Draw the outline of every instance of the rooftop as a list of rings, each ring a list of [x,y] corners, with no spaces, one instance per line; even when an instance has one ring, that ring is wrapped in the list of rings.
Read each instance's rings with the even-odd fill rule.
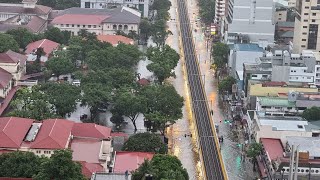
[[[74,7],[65,10],[61,12],[58,16],[53,19],[52,23],[55,24],[99,24],[103,22],[110,23],[120,23],[118,22],[129,24],[140,23],[140,20],[141,14],[137,11],[127,7],[122,7],[111,9],[90,9]]]
[[[94,173],[91,178],[91,180],[131,180],[131,176],[130,174],[127,178],[124,173]]]
[[[29,54],[35,52],[38,48],[42,47],[45,53],[45,56],[48,57],[53,51],[59,47],[59,43],[57,43],[53,41],[46,39],[42,39],[31,43],[27,45],[25,52],[27,54]]]
[[[114,171],[114,172],[119,173],[123,173],[127,171],[131,172],[132,171],[136,170],[145,160],[146,159],[151,160],[154,154],[155,153],[143,152],[116,152],[115,156]]]
[[[12,79],[13,77],[13,75],[0,67],[0,89],[2,89],[6,87],[7,87],[7,86]]]
[[[303,121],[284,119],[280,116],[278,117],[273,117],[273,119],[267,118],[261,118],[259,119],[260,123],[260,125],[265,126],[272,126],[272,130],[275,131],[297,131],[306,132],[307,130],[305,126],[309,125],[307,121]]]
[[[25,142],[21,145],[23,146],[28,147],[35,149],[63,149],[67,147],[71,133],[71,130],[73,126],[74,122],[62,119],[46,119],[48,120],[44,120],[40,129],[33,142]]]
[[[103,42],[107,42],[113,45],[113,46],[117,46],[120,43],[129,44],[133,45],[134,43],[133,39],[131,39],[121,35],[99,35],[98,34],[97,39]]]
[[[269,97],[258,97],[258,99],[257,99],[260,103],[261,106],[270,106],[287,107],[296,107],[295,102],[292,102],[288,100],[288,98]]]
[[[100,172],[104,171],[104,169],[100,164],[96,163],[90,163],[82,161],[80,161],[80,163],[82,167],[82,174],[85,175],[86,178],[89,179],[91,178],[92,174],[96,172]]]
[[[259,47],[258,44],[234,44],[234,49],[237,51],[245,51],[260,52],[264,52],[263,48]]]
[[[277,160],[278,157],[283,157],[283,148],[280,140],[278,139],[261,138],[260,140],[266,152],[269,159],[272,160]]]
[[[29,130],[34,120],[30,119],[15,117],[3,117],[1,118],[0,119],[0,147],[9,148],[19,148],[25,136]]]
[[[15,64],[19,62],[21,62],[23,65],[27,58],[27,56],[20,54],[10,50],[7,51],[2,53],[0,53],[0,63],[15,63]]]
[[[96,123],[75,123],[72,129],[72,135],[76,137],[87,137],[101,139],[111,139],[111,128],[95,124]]]
[[[299,151],[307,151],[309,152],[309,156],[316,157],[320,157],[320,141],[319,137],[287,137],[287,142],[290,146],[295,145],[299,145]]]
[[[85,161],[91,163],[100,163],[99,159],[100,149],[102,145],[102,141],[101,140],[93,139],[83,139],[75,138],[77,139],[73,139],[71,143],[71,148],[73,152],[73,160],[76,161]]]
[[[40,5],[36,5],[35,8],[25,8],[24,9],[23,4],[16,4],[0,3],[0,13],[4,13],[19,14],[37,15],[48,15],[51,11],[52,9],[49,7]]]

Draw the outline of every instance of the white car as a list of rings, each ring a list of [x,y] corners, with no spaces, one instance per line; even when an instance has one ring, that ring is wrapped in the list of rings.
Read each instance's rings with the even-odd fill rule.
[[[79,86],[80,86],[81,83],[80,80],[73,80],[72,85]]]

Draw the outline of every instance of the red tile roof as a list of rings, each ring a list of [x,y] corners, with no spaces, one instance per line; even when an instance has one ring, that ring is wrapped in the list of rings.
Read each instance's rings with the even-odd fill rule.
[[[15,117],[4,117],[0,118],[0,147],[13,148],[19,148],[23,140],[30,128],[34,120],[30,119]]]
[[[36,16],[32,16],[30,20],[27,25],[25,25],[27,28],[28,29],[32,32],[34,33],[38,33],[42,31],[45,27],[47,21],[43,19],[40,17]]]
[[[13,77],[13,75],[8,72],[0,67],[0,87],[1,89],[7,86],[12,79]]]
[[[119,43],[120,42],[125,44],[129,44],[133,45],[134,43],[133,39],[131,39],[121,35],[99,35],[98,34],[97,39],[103,42],[107,42],[113,45],[114,46],[118,45]]]
[[[13,97],[18,89],[21,87],[19,86],[14,87],[12,88],[4,99],[0,107],[0,117],[6,109],[10,102]]]
[[[14,52],[10,50],[9,50],[6,52],[0,53],[0,63],[18,63],[20,60],[22,63],[26,61],[27,57],[27,56]]]
[[[75,123],[72,130],[72,135],[76,137],[88,137],[102,139],[110,139],[111,137],[111,128],[103,126],[98,125],[93,123]]]
[[[85,14],[87,15],[77,14],[64,14],[53,19],[52,24],[64,24],[87,25],[100,25],[103,21],[104,20],[110,16],[104,15],[93,15]]]
[[[100,172],[104,171],[103,167],[100,164],[96,163],[90,163],[82,161],[80,161],[80,163],[82,167],[82,174],[89,179],[91,178],[92,174],[96,172]]]
[[[269,159],[272,160],[277,160],[278,157],[283,157],[283,148],[280,140],[278,139],[261,138],[261,144],[262,142],[264,148],[267,153]]]
[[[58,48],[60,44],[50,40],[46,39],[41,39],[43,40],[39,40],[31,43],[27,45],[25,52],[27,54],[31,54],[29,53],[35,52],[36,49],[41,47],[43,48],[45,53],[46,53],[45,56],[48,57],[54,50]]]
[[[43,120],[42,126],[41,127],[34,141],[30,143],[30,148],[35,148],[35,149],[39,148],[44,149],[63,149],[67,147],[71,132],[74,122],[66,120],[60,119],[49,119],[47,120]]]
[[[83,138],[74,138],[71,143],[71,148],[73,152],[72,159],[75,161],[85,161],[91,163],[99,163],[99,156],[102,143],[102,140]]]
[[[146,159],[150,160],[153,158],[154,154],[155,153],[143,152],[116,152],[115,158],[114,171],[116,173],[124,173],[128,170],[129,172],[132,171],[136,170],[144,161]]]

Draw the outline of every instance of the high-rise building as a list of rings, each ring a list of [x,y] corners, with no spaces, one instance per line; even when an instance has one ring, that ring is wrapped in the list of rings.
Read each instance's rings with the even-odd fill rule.
[[[225,15],[227,7],[226,7],[228,4],[228,0],[216,0],[215,7],[215,17],[214,22],[219,24],[219,23]]]
[[[264,47],[269,44],[274,44],[274,32],[275,28],[274,19],[274,4],[272,0],[228,0],[228,3],[225,21],[226,21],[226,26],[225,41],[228,43],[232,43],[240,38],[238,37],[246,36],[249,42],[254,43],[258,43]]]
[[[318,30],[320,22],[320,0],[297,0],[296,7],[297,13],[295,20],[294,36],[293,43],[293,51],[296,53],[300,53],[302,50],[307,49],[315,51],[320,51],[320,41],[318,33]]]

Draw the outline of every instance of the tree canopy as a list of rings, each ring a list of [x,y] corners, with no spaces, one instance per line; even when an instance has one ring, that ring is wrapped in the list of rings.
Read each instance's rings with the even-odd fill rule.
[[[60,75],[63,75],[74,72],[75,68],[74,64],[68,59],[65,57],[53,57],[48,61],[46,62],[46,66],[48,70],[52,72],[58,79]]]
[[[199,13],[201,17],[201,19],[206,25],[210,25],[213,21],[213,20],[215,13],[215,1],[213,0],[199,0]]]
[[[31,178],[36,174],[38,174],[40,170],[39,165],[47,159],[36,156],[35,154],[31,152],[27,152],[15,151],[16,152],[9,153],[5,153],[0,155],[0,177],[20,177]]]
[[[52,41],[56,42],[60,44],[68,44],[69,40],[71,36],[71,32],[67,31],[61,31],[59,28],[55,27],[49,27],[44,33],[45,38],[46,38]]]
[[[303,111],[302,116],[304,118],[309,121],[315,121],[320,120],[320,107],[313,106],[313,107],[307,109]]]
[[[219,83],[218,88],[220,92],[222,92],[226,91],[231,92],[232,90],[233,83],[234,84],[236,83],[236,79],[231,76],[229,76],[227,77],[220,82]]]
[[[16,94],[16,98],[12,101],[11,101],[10,105],[13,110],[7,115],[12,116],[14,116],[26,118],[29,118],[37,120],[41,120],[53,118],[56,118],[57,116],[55,113],[54,107],[53,105],[49,103],[49,96],[39,91],[34,87],[32,90],[27,88],[20,89]]]
[[[183,116],[182,112],[182,108],[184,103],[183,97],[180,96],[172,85],[164,84],[166,85],[162,85],[148,86],[141,90],[141,94],[145,96],[147,100],[147,109],[144,113],[145,119],[150,120],[153,130],[156,131],[158,130],[163,134],[167,126],[174,123]]]
[[[24,152],[18,151],[2,154],[0,156],[0,177],[10,177],[31,178],[37,180],[62,180],[60,179],[69,180],[83,180],[85,179],[81,171],[81,165],[77,163],[72,161],[72,152],[69,150],[56,150],[53,155],[49,158],[36,156],[33,152]]]
[[[214,65],[215,63],[216,67],[220,69],[225,67],[225,66],[228,61],[229,49],[228,45],[227,45],[223,43],[218,42],[213,45],[211,53],[214,60]]]
[[[56,150],[49,160],[45,161],[40,165],[40,169],[39,173],[34,176],[34,180],[62,180],[60,179],[69,180],[85,180],[85,178],[82,173],[81,170],[81,166],[79,163],[72,161],[72,151],[70,150]]]
[[[9,50],[16,51],[14,52],[19,52],[19,44],[17,42],[14,38],[14,37],[8,34],[2,33],[0,33],[0,53],[5,52]]]
[[[57,116],[58,115],[63,118],[64,117],[68,114],[69,114],[75,111],[77,106],[76,105],[78,100],[81,99],[80,92],[81,91],[79,87],[66,83],[44,83],[39,86],[39,90],[43,92],[48,95],[48,100],[50,104],[54,105]]]
[[[19,45],[20,48],[25,49],[28,44],[39,39],[40,35],[35,35],[29,31],[25,28],[20,28],[16,29],[12,29],[7,31],[6,33],[11,35]]]
[[[156,154],[151,161],[146,160],[145,162],[141,164],[139,168],[135,171],[133,172],[132,177],[133,180],[139,180],[144,179],[145,174],[150,174],[152,175],[154,180],[174,179],[177,180],[188,180],[189,178],[187,171],[183,168],[181,163],[179,159],[175,156],[169,155]]]
[[[166,45],[162,48],[156,47],[150,47],[147,51],[147,56],[150,61],[152,61],[153,62],[146,66],[148,70],[154,73],[154,74],[157,78],[160,84],[162,84],[165,79],[175,75],[173,71],[177,64],[180,58],[178,53],[168,45]]]
[[[167,150],[166,146],[163,142],[159,135],[151,133],[145,132],[147,133],[138,133],[130,137],[125,143],[122,149],[124,151],[144,152],[150,152],[159,153],[163,154],[167,152]]]

